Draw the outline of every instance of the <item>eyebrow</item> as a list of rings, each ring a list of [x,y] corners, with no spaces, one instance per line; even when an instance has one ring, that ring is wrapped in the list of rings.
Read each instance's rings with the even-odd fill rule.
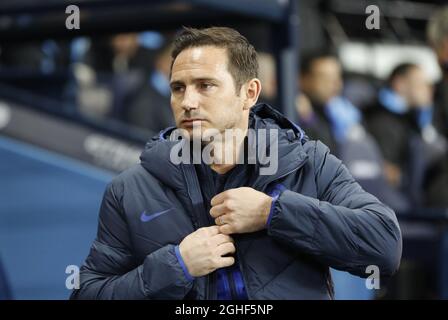
[[[181,81],[171,81],[170,83],[170,87],[177,85],[181,85],[185,84]]]
[[[202,78],[197,78],[193,79],[193,82],[202,82],[206,81],[215,82],[219,82],[219,80],[215,78],[200,77]],[[170,86],[177,85],[184,85],[184,82],[180,80],[175,80],[170,82]]]

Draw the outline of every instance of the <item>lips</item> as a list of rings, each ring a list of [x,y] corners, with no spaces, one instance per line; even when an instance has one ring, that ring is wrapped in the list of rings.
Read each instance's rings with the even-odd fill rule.
[[[184,122],[188,122],[201,121],[205,121],[204,119],[194,118],[190,119],[185,119],[181,121]]]
[[[186,119],[182,120],[182,124],[186,126],[193,126],[193,124],[195,121],[199,121],[201,122],[206,121],[205,119],[193,118],[191,119]]]

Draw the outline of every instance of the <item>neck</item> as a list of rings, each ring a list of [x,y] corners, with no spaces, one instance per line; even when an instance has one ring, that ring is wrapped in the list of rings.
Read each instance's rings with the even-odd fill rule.
[[[235,164],[228,164],[230,165],[225,164],[219,165],[221,164],[213,164],[209,166],[211,167],[210,168],[219,174],[225,174],[229,171],[237,165]]]
[[[213,148],[214,152],[213,156],[214,160],[212,164],[210,165],[211,169],[215,171],[220,174],[224,174],[226,173],[236,166],[237,163],[241,163],[241,157],[244,157],[244,141],[248,131],[247,128],[243,130],[241,129],[235,129],[225,132],[223,140],[213,142]]]

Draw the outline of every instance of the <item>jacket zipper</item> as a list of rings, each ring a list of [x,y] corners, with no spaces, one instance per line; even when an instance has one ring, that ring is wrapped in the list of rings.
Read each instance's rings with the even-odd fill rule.
[[[215,295],[217,282],[216,277],[216,271],[215,271],[208,275],[208,289],[209,287],[208,299],[216,299]],[[210,209],[210,204],[208,203],[206,204],[205,205],[205,210],[206,210],[205,214],[210,225],[214,225],[214,221],[209,213]],[[212,190],[212,186],[210,180],[211,179],[209,175],[207,175],[206,184],[206,190]]]
[[[195,171],[195,167],[192,165],[187,165],[183,166],[185,174],[185,178],[193,184],[188,192],[189,195],[192,200],[193,204],[193,208],[200,203],[199,210],[200,210],[199,217],[199,227],[204,227],[211,223],[204,206],[204,200],[201,191],[197,175]],[[214,298],[213,296],[215,291],[215,278],[214,273],[206,275],[205,299],[210,300]]]
[[[229,267],[227,267],[224,274],[227,278],[230,288],[232,300],[234,300],[239,299],[236,288],[236,281],[233,276],[232,271]],[[238,238],[238,234],[234,235],[231,236],[235,239],[234,243],[236,251],[236,258],[240,272],[242,273],[241,262],[239,261],[241,261],[238,250],[236,249],[237,247],[237,243],[236,239]],[[229,176],[226,182],[227,186],[227,182],[230,178],[235,176],[235,174],[231,172],[231,176]],[[225,185],[224,188],[226,190]]]

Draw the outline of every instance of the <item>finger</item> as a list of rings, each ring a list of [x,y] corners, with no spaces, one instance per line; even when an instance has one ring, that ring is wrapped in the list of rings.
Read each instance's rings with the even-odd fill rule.
[[[220,233],[219,230],[219,226],[215,226],[217,225],[213,226],[206,227],[200,228],[205,231],[207,235],[212,236],[218,235]]]
[[[227,217],[226,215],[222,215],[218,217],[215,220],[216,225],[218,226],[223,225],[227,223]]]
[[[211,200],[211,205],[212,207],[221,203],[228,197],[228,194],[230,190],[226,190],[226,191],[220,193],[214,196]]]
[[[236,262],[235,261],[234,257],[220,257],[218,261],[217,267],[216,269],[227,267],[232,265]]]
[[[223,244],[222,244],[217,247],[217,249],[216,249],[219,256],[222,256],[235,253],[235,247],[233,243],[228,242]]]
[[[228,235],[223,234],[220,234],[213,236],[212,240],[216,245],[217,246],[221,245],[225,243],[232,243],[234,242],[233,238]]]
[[[221,204],[213,206],[210,210],[210,215],[214,218],[216,218],[221,215],[226,213],[227,209],[225,205],[221,203]]]
[[[223,234],[228,235],[234,233],[235,233],[235,231],[232,225],[228,224],[224,224],[224,225],[219,226],[219,232]]]

